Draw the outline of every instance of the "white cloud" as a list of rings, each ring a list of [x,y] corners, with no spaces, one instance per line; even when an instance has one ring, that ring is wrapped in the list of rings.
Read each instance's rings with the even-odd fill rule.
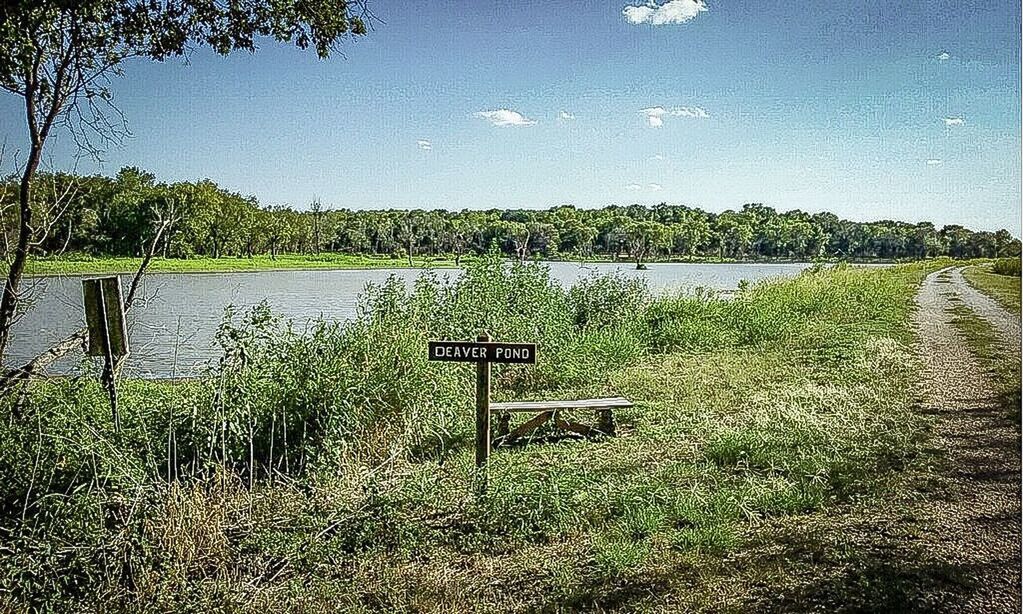
[[[432,144],[429,140],[421,139],[416,141],[418,148],[422,150],[428,151],[432,150]]]
[[[530,126],[536,124],[535,120],[529,119],[516,111],[505,109],[497,109],[499,110],[482,111],[474,113],[474,116],[489,121],[492,125],[500,127],[511,126]]]
[[[951,57],[950,53],[946,51],[943,51],[938,54],[937,58],[938,60],[943,62],[949,60]]]
[[[659,127],[663,126],[663,116],[668,112],[662,107],[652,107],[641,109],[641,112],[646,116],[648,124],[652,127]]]
[[[623,8],[622,13],[626,20],[632,24],[639,24],[648,23],[652,25],[681,24],[693,19],[701,13],[708,10],[704,0],[670,0],[659,5],[654,0],[650,0],[643,5],[628,5]]]
[[[641,185],[636,183],[632,183],[625,186],[625,189],[631,191],[638,191],[642,189]]]
[[[926,161],[926,165],[931,166],[937,166],[942,164],[944,162],[940,159],[927,159]]]
[[[679,107],[671,110],[671,114],[677,116],[695,118],[708,118],[709,114],[701,107],[693,106],[695,107]]]
[[[655,154],[648,159],[651,161],[663,161],[667,160],[666,156],[665,156],[661,154]]]
[[[947,117],[943,119],[945,126],[949,127],[954,126],[961,126],[965,124],[965,120],[961,117]]]
[[[570,121],[576,119],[574,114],[561,110],[559,114],[559,120]]]
[[[651,191],[659,191],[663,189],[663,185],[656,183],[650,183],[649,182],[648,187]]]
[[[660,106],[641,109],[641,112],[646,116],[648,124],[652,127],[659,127],[663,126],[665,116],[670,116],[702,119],[709,118],[709,114],[701,107],[697,106],[689,106],[677,107],[670,109],[666,109]]]

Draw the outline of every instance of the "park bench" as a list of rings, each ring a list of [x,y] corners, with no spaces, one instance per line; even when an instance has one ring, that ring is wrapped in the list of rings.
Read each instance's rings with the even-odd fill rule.
[[[509,445],[533,432],[538,428],[552,420],[557,427],[565,431],[586,437],[601,435],[614,436],[616,427],[613,410],[632,407],[633,403],[622,397],[574,400],[509,402],[491,403],[491,411],[496,414],[498,423],[497,436],[493,446]],[[595,426],[590,426],[566,419],[562,414],[571,411],[594,411],[597,419]],[[532,413],[536,412],[535,416],[527,420],[513,430],[509,427],[511,413]]]

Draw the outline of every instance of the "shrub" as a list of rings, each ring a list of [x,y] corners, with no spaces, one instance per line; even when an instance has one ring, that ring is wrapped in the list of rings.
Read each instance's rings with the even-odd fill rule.
[[[995,261],[992,267],[992,271],[997,274],[1017,277],[1021,276],[1021,260],[1018,258],[1000,258]]]

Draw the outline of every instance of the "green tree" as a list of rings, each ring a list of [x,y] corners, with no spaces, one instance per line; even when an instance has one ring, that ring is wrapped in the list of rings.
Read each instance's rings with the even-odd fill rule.
[[[677,253],[690,258],[708,242],[711,236],[711,229],[706,217],[700,212],[690,210],[681,213],[674,218],[678,221],[669,227],[671,235],[672,244]]]
[[[670,234],[667,227],[660,223],[651,221],[640,221],[630,223],[625,230],[630,252],[634,259],[638,268],[642,267],[648,256],[669,245]]]
[[[425,234],[425,219],[422,211],[408,211],[398,215],[395,226],[395,235],[399,242],[405,247],[408,265],[409,267],[413,267],[413,256]]]
[[[731,211],[725,211],[716,218],[714,227],[719,250],[719,258],[727,256],[735,258],[745,257],[752,244],[754,233],[749,221],[745,216]]]
[[[493,233],[500,242],[511,244],[514,252],[520,262],[524,262],[529,255],[531,234],[529,224],[517,221],[499,220],[493,223],[492,228]]]

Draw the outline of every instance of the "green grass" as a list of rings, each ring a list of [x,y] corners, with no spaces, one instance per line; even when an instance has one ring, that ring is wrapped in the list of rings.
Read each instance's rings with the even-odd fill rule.
[[[249,257],[226,256],[219,258],[204,257],[182,258],[154,258],[148,270],[154,273],[192,273],[291,270],[408,268],[408,258],[380,255],[324,253],[318,254],[281,254],[275,260],[265,254]],[[112,256],[91,256],[79,253],[58,257],[39,257],[30,259],[25,274],[35,276],[64,275],[85,275],[135,272],[141,262],[140,258]],[[429,257],[414,257],[412,267],[417,268],[455,267],[455,258],[451,254]],[[648,264],[666,263],[727,263],[748,262],[707,256],[673,257],[652,261]],[[575,254],[554,259],[577,262],[609,263],[614,261],[609,257],[580,257]],[[762,259],[755,262],[794,262],[789,259]],[[462,257],[460,264],[465,264],[479,257],[472,255]],[[631,259],[626,255],[614,262],[630,263]]]
[[[1021,313],[1021,276],[1006,275],[994,273],[988,265],[976,265],[964,268],[963,274],[969,283],[977,289],[993,298],[1003,306],[1017,314]]]
[[[154,258],[148,271],[156,273],[238,272],[270,270],[359,269],[390,268],[403,268],[408,266],[408,259],[379,256],[324,253],[320,255],[305,255],[283,254],[274,259],[266,255],[247,257],[227,257],[215,258],[199,257],[186,259],[168,258]],[[136,271],[141,262],[140,258],[69,256],[58,258],[36,258],[29,261],[27,273],[31,275],[76,275],[114,273],[128,273]],[[454,267],[454,259],[449,257],[428,258],[416,256],[413,260],[413,267]]]
[[[695,294],[653,299],[643,287],[623,278],[593,278],[566,292],[538,266],[510,267],[484,260],[451,288],[424,277],[410,292],[397,282],[369,289],[358,322],[297,333],[263,308],[233,319],[221,329],[224,363],[203,379],[179,383],[127,381],[120,385],[123,432],[113,433],[102,391],[91,377],[38,383],[20,408],[9,398],[0,408],[0,471],[5,477],[0,520],[0,609],[130,610],[535,611],[547,608],[644,610],[667,598],[711,608],[721,560],[742,555],[757,527],[771,519],[833,513],[851,502],[882,496],[917,453],[927,425],[913,410],[912,386],[918,373],[908,321],[916,286],[931,265],[907,265],[889,269],[815,268],[796,278],[746,287],[732,302]],[[597,441],[539,444],[493,453],[487,496],[473,496],[471,366],[425,361],[427,338],[465,338],[482,328],[507,341],[542,340],[538,365],[494,368],[495,398],[561,398],[621,394],[637,404],[618,416],[621,436]]]

